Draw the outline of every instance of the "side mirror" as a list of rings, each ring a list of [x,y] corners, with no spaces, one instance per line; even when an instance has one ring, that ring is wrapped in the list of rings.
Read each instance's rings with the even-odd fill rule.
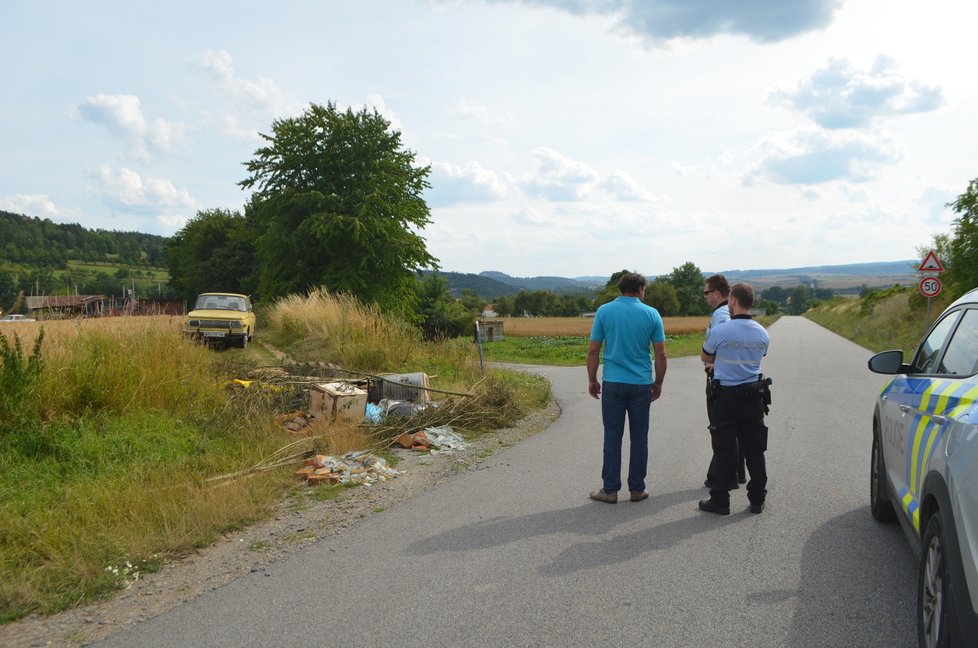
[[[875,373],[893,375],[906,372],[908,368],[903,363],[903,350],[890,350],[878,353],[871,357],[868,362],[868,368]]]

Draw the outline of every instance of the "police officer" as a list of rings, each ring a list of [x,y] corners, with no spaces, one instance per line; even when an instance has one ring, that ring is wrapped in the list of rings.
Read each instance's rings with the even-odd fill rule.
[[[731,287],[723,274],[716,274],[706,279],[703,293],[708,305],[713,309],[707,335],[712,328],[728,321],[730,317],[727,298]],[[707,375],[706,386],[707,411],[709,423],[708,427],[711,439],[711,448],[713,448],[713,435],[715,427],[711,413],[713,365],[704,363],[705,370]],[[743,451],[738,447],[737,481],[731,482],[731,489],[739,488],[738,483],[746,483],[745,461]],[[710,489],[714,480],[716,460],[714,453],[710,463],[704,485]]]
[[[770,399],[769,380],[761,376],[761,362],[769,348],[769,337],[765,329],[751,319],[750,310],[754,301],[754,291],[748,283],[738,283],[729,290],[728,303],[731,319],[721,326],[711,329],[701,353],[702,362],[714,365],[714,391],[711,406],[715,425],[714,442],[717,472],[710,490],[710,498],[699,501],[699,510],[722,515],[730,514],[729,492],[731,483],[736,479],[737,443],[743,448],[750,479],[746,485],[751,513],[761,513],[764,507],[767,478],[764,453],[766,449],[768,432],[764,419]]]

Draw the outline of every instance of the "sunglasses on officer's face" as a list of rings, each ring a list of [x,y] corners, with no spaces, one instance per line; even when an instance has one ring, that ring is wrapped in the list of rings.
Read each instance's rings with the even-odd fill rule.
[[[704,290],[702,294],[707,295],[711,293],[716,291],[716,289],[713,289],[709,290]]]

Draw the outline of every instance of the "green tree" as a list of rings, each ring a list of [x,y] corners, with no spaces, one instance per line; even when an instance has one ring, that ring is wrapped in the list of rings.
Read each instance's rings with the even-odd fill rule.
[[[418,323],[425,338],[430,340],[445,337],[456,337],[467,333],[472,330],[474,320],[478,317],[478,310],[468,309],[461,302],[453,299],[449,291],[449,281],[436,272],[423,277],[419,276],[416,280],[417,305],[416,310]]]
[[[603,288],[598,291],[595,300],[595,309],[599,306],[614,300],[621,295],[619,287],[619,282],[622,276],[634,272],[631,270],[623,269],[613,273]]]
[[[663,316],[672,316],[678,314],[680,306],[679,299],[676,290],[669,281],[662,277],[658,277],[648,285],[645,294],[644,302],[651,306],[655,307]]]
[[[253,273],[257,264],[252,235],[244,218],[239,213],[220,209],[199,211],[166,245],[166,254],[171,286],[180,298],[191,303],[200,292],[223,291],[249,294],[253,288]]]
[[[675,290],[679,303],[678,314],[683,316],[704,315],[709,313],[709,307],[703,296],[704,276],[701,270],[692,262],[687,262],[682,265],[673,269],[671,273],[665,276],[665,280],[669,282]]]
[[[430,222],[430,211],[422,196],[431,167],[416,167],[414,153],[402,147],[400,131],[390,130],[390,123],[375,111],[340,112],[331,101],[325,106],[313,104],[299,117],[273,121],[271,135],[262,135],[268,144],[258,149],[246,166],[250,176],[239,184],[246,189],[256,189],[246,207],[246,216],[254,234],[259,264],[258,287],[264,299],[324,286],[333,292],[351,293],[364,302],[373,302],[388,311],[415,316],[415,271],[439,267],[417,232]]]
[[[461,292],[461,296],[459,300],[462,306],[468,311],[481,312],[483,306],[485,302],[479,296],[476,291],[470,288],[463,288]]]
[[[790,291],[789,305],[788,312],[793,315],[800,315],[808,310],[808,304],[810,297],[810,292],[808,287],[804,285],[797,285]]]
[[[13,274],[0,268],[0,310],[10,307],[16,298],[19,291],[14,278]]]
[[[944,277],[954,298],[978,285],[978,177],[970,182],[965,192],[960,195],[953,202],[946,204],[958,215],[954,222],[953,232],[947,240],[946,255],[946,271]]]

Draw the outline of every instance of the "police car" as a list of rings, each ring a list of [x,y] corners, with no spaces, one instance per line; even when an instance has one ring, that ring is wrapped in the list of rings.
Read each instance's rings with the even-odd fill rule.
[[[894,375],[881,391],[874,411],[871,469],[871,511],[876,520],[891,522],[898,519],[919,553],[917,608],[919,646],[933,647],[978,645],[978,448],[978,288],[964,295],[944,311],[927,333],[910,362],[904,364],[903,351],[887,351],[874,355],[868,362],[873,372]]]

